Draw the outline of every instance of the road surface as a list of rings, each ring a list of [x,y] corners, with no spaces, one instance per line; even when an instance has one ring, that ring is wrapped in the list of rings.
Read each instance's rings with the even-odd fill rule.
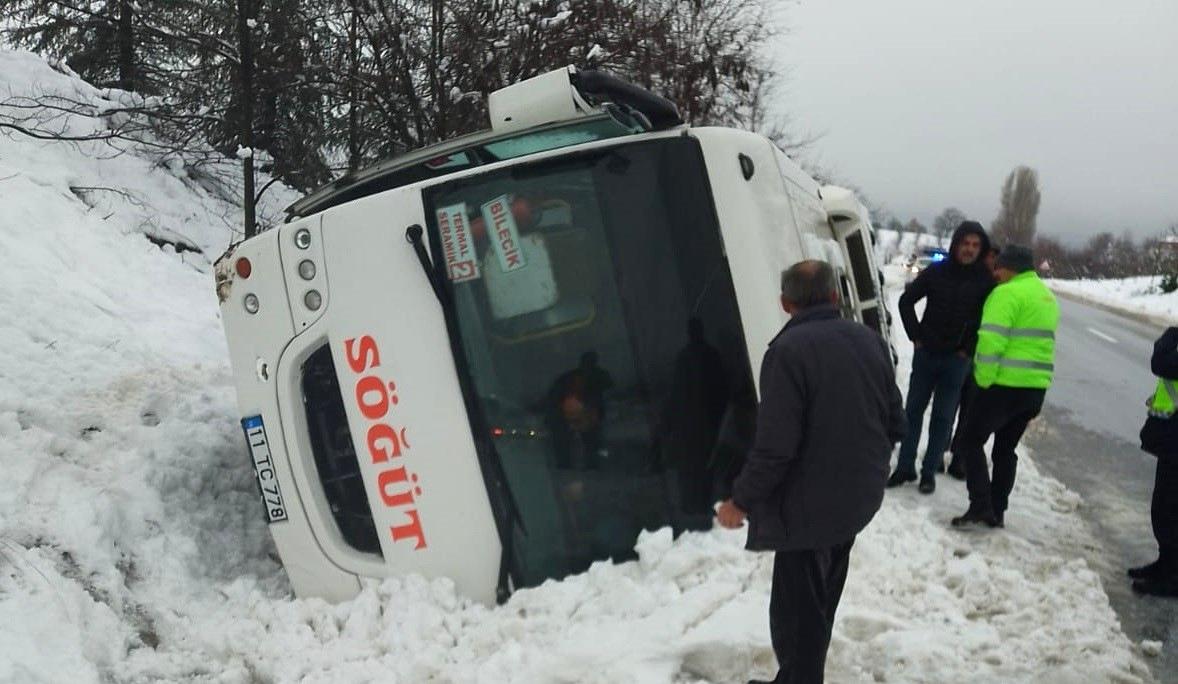
[[[1136,643],[1144,639],[1164,641],[1163,654],[1148,662],[1159,682],[1178,682],[1178,600],[1135,596],[1124,569],[1156,559],[1156,547],[1148,519],[1156,460],[1139,449],[1138,432],[1145,418],[1145,398],[1154,391],[1156,381],[1148,367],[1153,343],[1163,329],[1060,297],[1061,320],[1056,340],[1056,368],[1054,384],[1048,392],[1041,420],[1035,421],[1025,440],[1040,468],[1081,495],[1085,502],[1079,511],[1100,543],[1100,548],[1080,550],[1099,573],[1127,635]]]

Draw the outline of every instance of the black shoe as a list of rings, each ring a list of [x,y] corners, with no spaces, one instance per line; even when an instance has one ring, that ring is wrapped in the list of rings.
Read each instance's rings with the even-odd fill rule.
[[[1132,582],[1132,589],[1136,592],[1140,594],[1171,598],[1178,598],[1178,576],[1170,574],[1164,577],[1156,577],[1144,579],[1139,579]]]
[[[916,474],[913,472],[904,472],[897,470],[888,478],[886,485],[887,488],[891,488],[899,486],[905,483],[915,481],[918,479]]]
[[[922,494],[928,495],[933,493],[935,491],[936,487],[935,479],[933,475],[922,475],[918,488],[918,491]]]
[[[947,474],[952,477],[958,480],[966,480],[966,474],[964,464],[960,461],[954,458],[950,463],[947,469]]]
[[[1127,573],[1130,578],[1135,579],[1153,579],[1164,574],[1160,558],[1151,563],[1141,566],[1128,569]]]
[[[942,474],[946,472],[946,466],[943,459],[942,459],[938,465],[937,472]]]
[[[1004,528],[1004,512],[997,512],[993,514],[994,523],[992,526],[996,528]]]
[[[993,512],[985,510],[977,510],[971,507],[963,515],[956,517],[951,520],[952,527],[965,527],[973,525],[985,525],[991,528],[1001,527],[1004,523]]]

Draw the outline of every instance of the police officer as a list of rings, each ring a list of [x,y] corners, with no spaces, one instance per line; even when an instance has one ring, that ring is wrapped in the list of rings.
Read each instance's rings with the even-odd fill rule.
[[[1155,393],[1148,399],[1149,415],[1140,433],[1142,449],[1158,458],[1151,510],[1152,527],[1159,549],[1158,559],[1147,565],[1130,569],[1127,574],[1135,580],[1132,585],[1136,592],[1160,596],[1178,597],[1178,419],[1174,416],[1178,403],[1178,327],[1170,327],[1155,343],[1151,363],[1151,371],[1159,377]]]
[[[1000,284],[991,292],[984,305],[976,348],[974,378],[979,391],[969,407],[960,438],[960,452],[965,459],[970,505],[964,514],[952,520],[952,526],[982,524],[1001,528],[1015,478],[1017,459],[1015,449],[1029,422],[1039,414],[1054,371],[1054,340],[1059,318],[1059,308],[1054,296],[1035,272],[1032,250],[1024,246],[1009,245],[997,257],[995,275]],[[992,480],[982,447],[992,433],[995,437],[992,450],[993,474]]]

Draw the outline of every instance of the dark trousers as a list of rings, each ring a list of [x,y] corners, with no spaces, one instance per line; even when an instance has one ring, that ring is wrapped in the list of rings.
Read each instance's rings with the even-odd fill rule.
[[[770,606],[770,629],[773,648],[779,664],[779,670],[775,679],[776,684],[819,684],[823,682],[826,656],[831,636],[835,612],[842,594],[847,574],[853,540],[826,548],[776,552],[774,562]]]
[[[1015,449],[1029,422],[1038,415],[1042,407],[1046,390],[992,386],[978,391],[969,407],[964,426],[961,431],[959,448],[961,456],[966,459],[967,484],[971,509],[1003,514],[1007,508],[1009,496],[1015,480],[1017,461]],[[995,436],[992,449],[993,475],[991,479],[983,446],[991,434]]]
[[[1154,535],[1159,545],[1159,559],[1178,575],[1178,454],[1162,456],[1158,458],[1151,508],[1151,518]]]
[[[960,435],[971,403],[979,390],[973,378],[972,372],[967,372],[960,394],[959,405],[955,430],[951,439],[949,449],[952,454],[952,463],[957,463],[961,458],[959,449]],[[963,468],[965,461],[961,461]],[[971,364],[970,371],[973,368]]]
[[[945,450],[948,445],[962,385],[971,361],[953,351],[935,352],[921,348],[914,351],[906,403],[907,431],[900,448],[896,469],[900,472],[914,472],[916,454],[922,430],[923,417],[931,397],[932,409],[929,421],[929,436],[921,471],[922,475],[931,476],[940,468]]]

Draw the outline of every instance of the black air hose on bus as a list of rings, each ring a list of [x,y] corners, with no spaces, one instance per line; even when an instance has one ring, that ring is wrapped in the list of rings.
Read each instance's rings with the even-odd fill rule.
[[[608,100],[620,105],[628,106],[644,115],[650,122],[653,130],[664,130],[684,123],[674,103],[667,99],[603,71],[586,70],[570,73],[570,82],[581,94],[590,98]]]

